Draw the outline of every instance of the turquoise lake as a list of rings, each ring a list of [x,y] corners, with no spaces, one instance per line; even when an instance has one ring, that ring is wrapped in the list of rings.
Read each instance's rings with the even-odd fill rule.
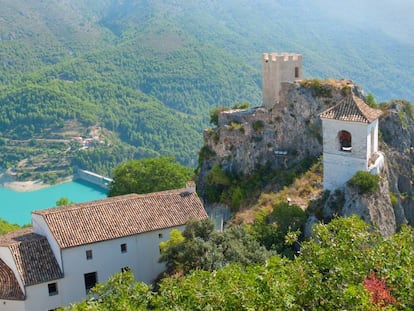
[[[17,192],[6,188],[0,187],[0,217],[10,223],[15,223],[21,225],[31,223],[31,211],[48,208],[56,206],[56,201],[64,196],[73,202],[78,203],[106,198],[106,191],[91,184],[81,181],[73,181],[33,191],[27,192]]]

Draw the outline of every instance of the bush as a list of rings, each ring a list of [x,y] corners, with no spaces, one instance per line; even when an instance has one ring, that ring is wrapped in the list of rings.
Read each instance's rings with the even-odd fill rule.
[[[227,107],[219,107],[212,109],[210,112],[210,123],[216,126],[218,126],[218,117],[221,112],[229,110],[229,108]]]
[[[366,97],[366,101],[369,106],[373,108],[378,108],[378,106],[375,100],[373,95],[370,92]]]
[[[232,107],[232,109],[245,109],[249,108],[250,104],[249,106],[249,103],[245,102],[243,103],[239,103],[241,104],[235,103]]]
[[[394,193],[390,193],[390,200],[392,204],[393,207],[397,206],[398,202],[398,199]]]
[[[255,132],[261,131],[263,130],[265,125],[263,121],[261,120],[257,120],[253,122],[252,125],[253,128]]]
[[[358,188],[361,194],[369,193],[374,192],[379,189],[379,176],[377,175],[373,175],[368,172],[362,171],[357,171],[356,173],[349,181],[350,184]]]
[[[326,85],[322,84],[320,80],[316,79],[309,79],[311,80],[306,80],[302,81],[301,86],[310,88],[313,92],[315,96],[326,97],[331,98],[333,97],[332,92],[332,91],[328,85]]]

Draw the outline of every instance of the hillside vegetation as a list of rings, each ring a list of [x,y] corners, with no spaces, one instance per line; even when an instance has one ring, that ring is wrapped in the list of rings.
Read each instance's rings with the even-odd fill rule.
[[[381,101],[393,97],[414,98],[411,86],[414,82],[409,68],[413,68],[413,44],[390,33],[379,33],[372,27],[365,27],[326,15],[323,0],[311,6],[303,0],[290,3],[263,0],[253,3],[246,1],[207,2],[201,1],[183,2],[169,1],[111,0],[89,1],[84,0],[36,2],[1,0],[0,25],[0,150],[1,156],[0,166],[13,167],[19,178],[41,178],[35,168],[42,167],[41,174],[64,170],[75,164],[108,175],[117,164],[128,159],[162,155],[173,156],[182,163],[194,167],[197,161],[197,153],[202,144],[201,132],[208,124],[208,111],[214,107],[246,102],[254,106],[260,105],[260,56],[261,52],[288,51],[303,53],[306,76],[325,77],[330,76],[351,78]],[[74,147],[67,143],[75,137],[90,138],[91,128],[102,128],[97,139],[106,143],[86,149]],[[55,152],[56,146],[45,143],[45,139],[60,139],[59,155],[64,157],[62,167],[44,167],[44,160]],[[101,155],[106,152],[111,159],[109,164]],[[27,146],[27,138],[38,147]],[[19,146],[18,152],[13,152],[15,146]],[[29,168],[26,161],[33,162]]]
[[[410,310],[414,304],[412,293],[413,287],[413,272],[412,268],[414,251],[412,241],[414,234],[412,227],[403,227],[400,232],[389,238],[385,238],[356,217],[337,219],[326,225],[320,224],[315,227],[314,238],[301,244],[301,253],[292,260],[277,255],[267,259],[265,264],[258,263],[245,265],[241,262],[246,259],[240,250],[247,247],[236,243],[229,237],[221,239],[221,244],[238,256],[238,263],[229,264],[212,272],[201,269],[194,270],[183,277],[171,277],[163,279],[160,283],[157,291],[153,292],[148,285],[134,282],[132,273],[121,273],[110,278],[106,283],[97,285],[91,292],[91,297],[81,303],[71,306],[65,310],[143,310],[147,309],[160,310],[338,310]],[[192,245],[207,252],[211,255],[202,238],[194,239]]]

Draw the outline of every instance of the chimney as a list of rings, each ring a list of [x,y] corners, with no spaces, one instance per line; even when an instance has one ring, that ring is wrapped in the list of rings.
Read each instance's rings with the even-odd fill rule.
[[[186,184],[186,192],[191,193],[195,193],[196,191],[196,185],[194,181],[188,181]]]

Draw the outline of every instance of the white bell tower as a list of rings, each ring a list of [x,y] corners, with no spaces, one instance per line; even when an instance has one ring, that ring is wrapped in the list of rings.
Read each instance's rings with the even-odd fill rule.
[[[384,165],[384,158],[382,153],[378,152],[378,119],[382,111],[370,107],[361,99],[352,94],[343,99],[334,106],[326,110],[319,115],[322,120],[323,138],[323,189],[332,191],[338,188],[343,188],[348,180],[358,171],[368,171],[374,174],[378,174]]]

